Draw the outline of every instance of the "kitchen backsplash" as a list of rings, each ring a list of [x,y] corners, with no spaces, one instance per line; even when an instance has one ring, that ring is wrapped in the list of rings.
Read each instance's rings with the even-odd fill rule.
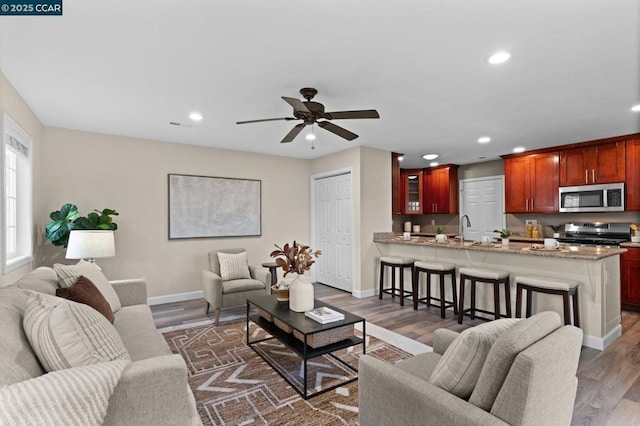
[[[543,224],[543,232],[545,237],[550,236],[554,232],[546,225],[560,225],[573,222],[621,222],[640,223],[640,212],[613,212],[609,213],[563,213],[541,214],[506,214],[506,221],[507,229],[520,233],[522,235],[526,235],[526,220],[537,220]],[[459,215],[439,215],[403,215],[393,216],[393,232],[403,232],[404,224],[408,220],[414,225],[420,225],[421,232],[426,233],[430,233],[435,232],[435,227],[440,226],[445,228],[445,233],[459,233]],[[431,224],[433,219],[435,226]]]

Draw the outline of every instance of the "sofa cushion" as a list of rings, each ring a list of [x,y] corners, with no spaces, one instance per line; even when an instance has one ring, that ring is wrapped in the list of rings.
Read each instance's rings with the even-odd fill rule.
[[[414,376],[426,381],[430,381],[431,376],[442,356],[434,352],[426,352],[401,361],[395,364],[396,367],[409,373]]]
[[[117,385],[121,373],[127,364],[127,361],[113,361],[57,371],[0,388],[0,425],[100,425],[107,412],[109,397]]]
[[[80,276],[84,276],[90,280],[100,291],[108,302],[111,307],[112,312],[117,312],[121,307],[120,301],[115,291],[107,278],[97,266],[93,263],[82,260],[75,265],[54,264],[54,269],[58,276],[60,287],[68,287],[74,284]]]
[[[38,292],[47,294],[54,295],[57,288],[59,288],[58,277],[55,271],[49,267],[39,267],[24,276],[11,285],[13,286]]]
[[[486,411],[490,410],[506,378],[517,355],[524,350],[562,326],[562,322],[559,313],[549,311],[540,313],[518,323],[503,333],[493,345],[490,350],[476,386],[469,400],[473,404]]]
[[[90,306],[102,314],[112,323],[114,322],[114,315],[108,302],[93,283],[87,278],[81,275],[76,282],[72,286],[65,288],[58,288],[56,291],[56,296],[60,297]]]
[[[220,275],[223,281],[226,281],[238,279],[247,279],[251,278],[250,272],[248,266],[247,255],[245,250],[243,252],[234,254],[232,253],[228,253],[218,252],[217,254],[220,266]]]
[[[501,334],[514,325],[519,319],[498,319],[463,331],[458,338],[451,343],[439,361],[430,378],[431,383],[463,399],[468,399],[475,386],[491,346]]]
[[[141,360],[163,355],[171,354],[171,352],[164,338],[155,327],[151,311],[148,305],[134,305],[124,307],[114,314],[115,318],[114,326],[119,334],[133,361]]]
[[[1,340],[0,349],[0,387],[42,375],[44,371],[30,345],[22,326],[24,309],[29,297],[29,291],[13,287],[0,288],[0,336]]]
[[[51,371],[115,360],[130,360],[129,355],[113,325],[101,314],[89,306],[60,298],[39,293],[34,293],[29,296],[25,309],[23,323],[25,333],[40,362],[46,371]]]
[[[222,292],[225,294],[248,291],[253,290],[265,289],[265,284],[261,281],[253,279],[236,279],[229,281],[223,282],[223,286]]]

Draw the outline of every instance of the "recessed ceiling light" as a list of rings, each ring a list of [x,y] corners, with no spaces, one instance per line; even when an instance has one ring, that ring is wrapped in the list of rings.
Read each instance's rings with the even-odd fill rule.
[[[409,174],[408,179],[413,180],[417,179],[417,176],[415,175],[410,175]]]
[[[200,121],[204,118],[202,114],[198,112],[192,112],[191,114],[190,112],[189,118],[194,121]]]
[[[480,137],[478,140],[479,143],[487,143],[491,141],[491,138],[486,136],[482,136],[484,137]]]
[[[638,105],[634,105],[631,109],[632,112],[640,112],[640,104],[636,104]]]
[[[404,157],[405,156],[399,156],[398,159],[398,161],[403,161]]]
[[[432,167],[438,166],[439,164],[440,163],[433,161],[435,162],[431,162],[430,165]]]
[[[433,160],[439,157],[439,155],[437,154],[426,154],[421,157],[425,159],[426,160]]]
[[[523,147],[517,147],[513,149],[513,152],[516,153],[521,153],[525,151],[525,148]]]
[[[315,134],[311,133],[310,133],[305,136],[306,140],[311,141],[315,140],[316,138]]]
[[[500,51],[495,53],[488,58],[488,62],[491,64],[500,64],[505,62],[509,60],[510,59],[510,55],[508,52],[504,51]]]

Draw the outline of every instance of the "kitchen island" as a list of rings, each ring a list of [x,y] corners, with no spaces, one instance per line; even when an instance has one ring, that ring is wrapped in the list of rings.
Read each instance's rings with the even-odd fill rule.
[[[580,320],[584,335],[583,345],[602,350],[621,335],[620,290],[620,256],[626,249],[567,246],[554,250],[534,250],[529,243],[511,243],[505,248],[500,243],[482,244],[451,240],[441,243],[427,237],[414,237],[407,239],[392,233],[375,233],[374,239],[381,256],[405,256],[420,260],[453,263],[459,267],[466,266],[500,269],[511,271],[511,292],[512,310],[515,314],[516,287],[515,276],[527,274],[569,279],[580,281],[579,296]],[[563,315],[562,297],[545,294],[535,293],[532,300],[533,313],[550,309]],[[477,308],[493,311],[493,301],[492,290],[490,286],[479,284],[477,288]],[[464,301],[470,301],[470,293],[466,293]],[[446,298],[451,301],[451,295],[446,293]],[[438,291],[434,285],[432,291]],[[424,291],[423,284],[420,291]]]

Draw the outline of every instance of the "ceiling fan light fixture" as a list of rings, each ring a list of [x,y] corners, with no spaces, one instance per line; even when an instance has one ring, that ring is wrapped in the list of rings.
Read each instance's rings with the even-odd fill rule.
[[[189,114],[189,118],[194,121],[199,121],[203,120],[204,116],[201,113],[197,112],[193,112]]]
[[[433,160],[439,157],[439,155],[437,154],[426,154],[421,157],[425,159],[426,160]]]
[[[498,51],[490,56],[487,60],[490,64],[494,65],[501,64],[508,61],[510,58],[510,53],[505,51]]]

